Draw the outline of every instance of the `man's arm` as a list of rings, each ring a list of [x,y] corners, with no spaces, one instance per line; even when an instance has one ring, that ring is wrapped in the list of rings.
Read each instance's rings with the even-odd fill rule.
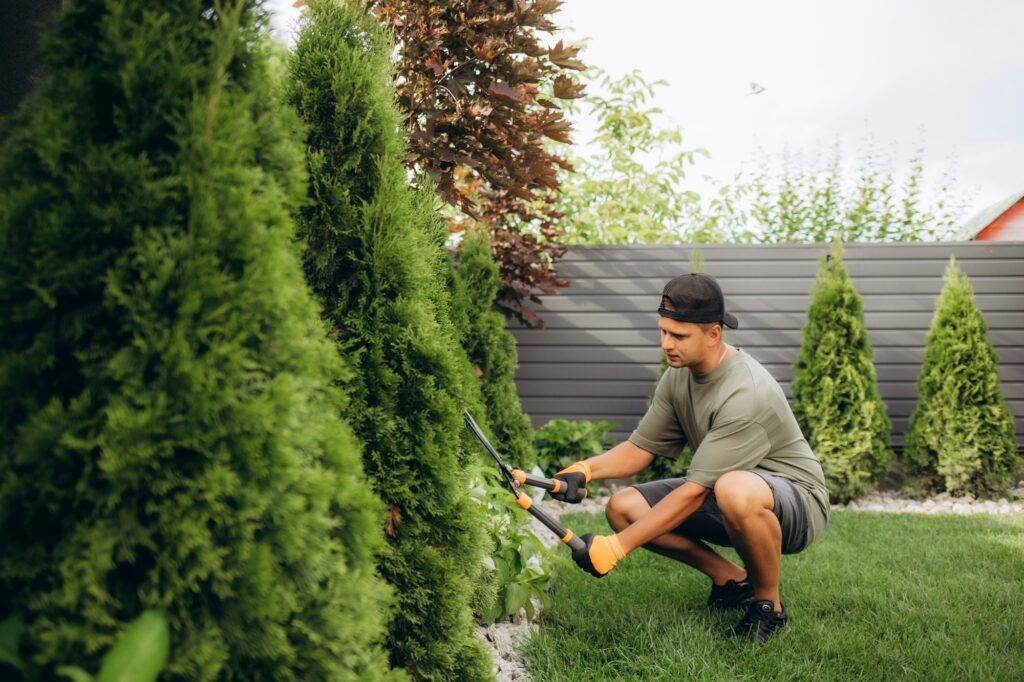
[[[603,577],[622,559],[635,549],[672,530],[701,506],[712,490],[699,484],[688,481],[668,495],[637,521],[618,534],[603,536],[588,534],[580,537],[586,545],[573,552],[573,558],[579,566],[596,577]]]
[[[617,535],[625,554],[674,529],[701,506],[710,493],[712,489],[693,482],[687,481],[664,498],[642,517]]]
[[[635,474],[647,467],[653,459],[654,455],[629,441],[625,441],[601,455],[575,463],[555,474],[554,479],[565,484],[564,490],[552,493],[553,499],[578,504],[586,495],[586,483],[592,480],[627,477]]]
[[[603,454],[584,461],[590,466],[591,474],[591,480],[597,480],[629,477],[643,470],[653,461],[654,455],[627,440],[617,445]]]

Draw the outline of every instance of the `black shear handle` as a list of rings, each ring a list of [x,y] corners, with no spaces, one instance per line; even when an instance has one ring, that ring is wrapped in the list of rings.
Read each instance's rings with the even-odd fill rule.
[[[575,552],[585,549],[586,544],[570,530],[565,528],[553,517],[543,510],[534,505],[531,498],[523,493],[519,493],[516,500],[517,504],[536,518],[544,525],[555,534]]]

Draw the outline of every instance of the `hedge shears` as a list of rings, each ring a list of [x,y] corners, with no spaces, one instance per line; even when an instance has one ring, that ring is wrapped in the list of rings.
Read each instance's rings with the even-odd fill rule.
[[[516,498],[516,503],[533,516],[554,533],[575,552],[586,549],[586,544],[570,530],[563,527],[557,520],[542,509],[533,504],[533,499],[518,488],[525,484],[541,488],[556,493],[563,489],[565,484],[561,481],[531,475],[512,467],[501,458],[468,411],[464,410],[464,417],[467,424],[497,463],[504,480]]]

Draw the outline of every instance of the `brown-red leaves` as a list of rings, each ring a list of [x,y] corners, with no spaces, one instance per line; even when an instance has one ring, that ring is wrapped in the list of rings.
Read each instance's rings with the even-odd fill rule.
[[[560,41],[549,49],[540,43],[537,34],[556,30],[550,16],[561,4],[556,0],[450,0],[444,3],[425,3],[418,0],[369,0],[369,8],[393,31],[398,41],[397,86],[399,103],[406,109],[410,144],[409,165],[434,179],[440,196],[489,230],[504,281],[498,307],[531,326],[540,322],[523,304],[528,300],[539,301],[535,292],[551,293],[566,283],[552,268],[565,249],[557,245],[559,214],[553,206],[558,186],[556,169],[569,167],[565,160],[543,148],[545,139],[569,143],[571,127],[557,103],[540,95],[546,83],[555,99],[580,98],[585,87],[562,72],[587,68],[577,58],[579,50]],[[466,220],[455,218],[450,229],[460,231]]]

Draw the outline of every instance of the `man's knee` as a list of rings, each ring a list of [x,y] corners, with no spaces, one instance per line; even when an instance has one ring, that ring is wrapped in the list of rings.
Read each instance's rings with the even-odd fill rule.
[[[606,517],[610,525],[617,531],[629,526],[641,517],[650,507],[641,493],[633,487],[627,487],[616,492],[610,500],[605,509]]]
[[[766,511],[772,512],[774,502],[771,489],[765,481],[759,475],[746,471],[730,471],[720,477],[714,487],[715,497],[719,508],[726,519],[733,520],[738,520]]]

